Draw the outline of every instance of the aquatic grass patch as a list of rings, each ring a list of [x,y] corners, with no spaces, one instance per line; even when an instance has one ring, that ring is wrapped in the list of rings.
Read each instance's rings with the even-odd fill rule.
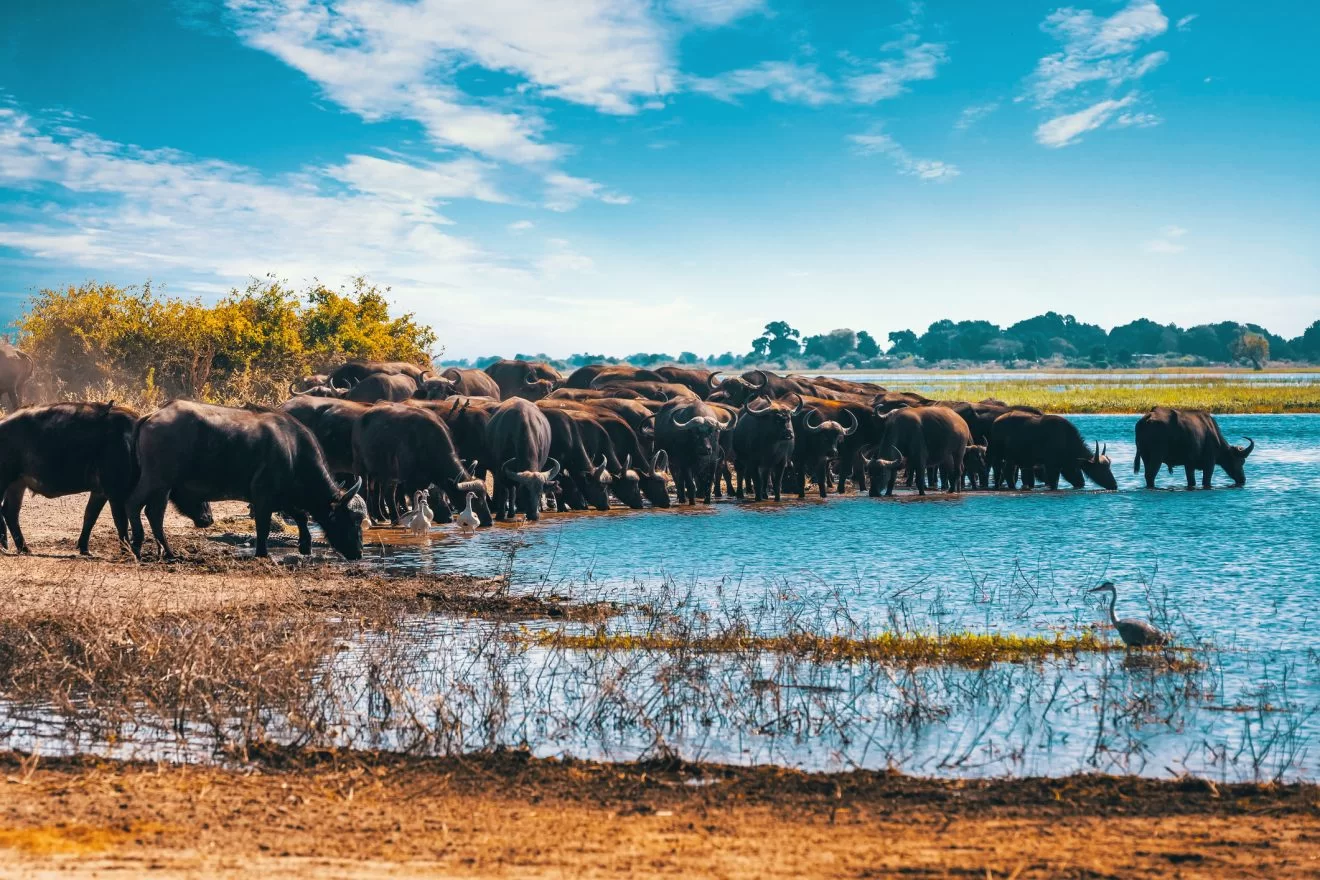
[[[634,634],[599,630],[589,633],[573,633],[562,629],[535,631],[524,629],[520,636],[536,646],[581,651],[645,651],[723,653],[764,652],[802,658],[814,663],[865,662],[922,665],[949,664],[977,668],[996,663],[1022,663],[1072,657],[1085,653],[1101,653],[1126,650],[1122,643],[1110,641],[1091,629],[1076,634],[1026,635],[969,632],[940,635],[887,633],[858,637],[801,632],[782,635],[754,635],[742,631],[709,635]],[[1143,653],[1162,654],[1171,649],[1143,649]]]
[[[1162,380],[1144,380],[1130,385],[1087,382],[1084,376],[1077,380],[1060,379],[981,383],[960,383],[943,386],[933,395],[945,399],[977,400],[992,397],[1017,405],[1033,406],[1048,412],[1079,414],[1103,414],[1144,413],[1156,406],[1203,409],[1220,414],[1292,413],[1320,413],[1320,383],[1291,383],[1282,385],[1236,382],[1230,380],[1201,380],[1194,383],[1181,382],[1174,377]]]

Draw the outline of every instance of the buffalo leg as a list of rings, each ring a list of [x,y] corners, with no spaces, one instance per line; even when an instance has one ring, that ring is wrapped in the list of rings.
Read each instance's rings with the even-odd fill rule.
[[[77,545],[80,554],[84,556],[90,556],[89,542],[92,530],[108,500],[105,495],[93,492],[89,497],[84,514],[82,528]]]
[[[1154,489],[1157,474],[1161,463],[1157,457],[1143,458],[1143,466],[1145,470],[1145,481],[1147,489]]]
[[[1215,464],[1212,459],[1204,463],[1203,470],[1202,483],[1203,489],[1212,489],[1212,480]]]
[[[1190,462],[1185,465],[1186,487],[1190,490],[1195,488],[1196,484],[1196,466]]]
[[[1045,482],[1048,489],[1053,490],[1058,490],[1060,472],[1056,467],[1046,467]]]
[[[19,524],[20,512],[26,488],[23,483],[17,482],[6,492],[0,506],[3,512],[3,518],[8,529],[12,533],[16,552],[26,555],[31,553],[26,543]]]
[[[160,547],[163,560],[172,560],[176,557],[168,542],[164,528],[164,519],[168,498],[168,490],[157,490],[150,495],[145,506],[147,518],[152,530],[153,536]]]
[[[308,517],[305,511],[298,510],[289,512],[289,516],[293,519],[298,529],[298,549],[300,554],[306,556],[311,555],[312,551],[311,535],[308,526]]]
[[[771,475],[773,483],[774,498],[777,503],[781,501],[781,492],[782,484],[787,468],[787,464],[781,464],[771,469]],[[801,482],[805,483],[805,474],[800,474]]]
[[[253,514],[256,536],[255,556],[259,558],[265,558],[269,557],[268,540],[270,531],[272,511],[264,506],[258,507],[254,505]]]

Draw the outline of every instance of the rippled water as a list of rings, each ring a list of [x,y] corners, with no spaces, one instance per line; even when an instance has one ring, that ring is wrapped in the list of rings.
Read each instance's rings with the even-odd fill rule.
[[[332,744],[431,751],[527,744],[538,753],[626,759],[670,749],[691,758],[823,768],[887,767],[935,775],[1064,774],[1088,769],[1164,776],[1188,771],[1218,778],[1320,778],[1320,415],[1246,415],[1218,419],[1231,440],[1250,435],[1257,443],[1242,490],[1217,472],[1213,491],[1186,491],[1182,474],[1161,473],[1157,492],[1132,472],[1134,416],[1075,416],[1084,436],[1107,444],[1121,488],[872,499],[854,496],[759,504],[726,502],[686,509],[549,514],[538,524],[501,525],[468,538],[438,528],[429,539],[382,543],[363,564],[412,571],[506,575],[515,590],[550,590],[580,599],[602,597],[742,622],[753,629],[872,632],[884,630],[1049,632],[1092,624],[1103,616],[1088,590],[1104,578],[1119,584],[1119,615],[1142,616],[1172,630],[1197,668],[1174,670],[1161,658],[1098,655],[1035,664],[901,669],[874,663],[819,663],[767,654],[725,656],[659,652],[585,652],[530,645],[522,626],[417,615],[392,632],[364,634],[326,662],[339,708],[327,738]],[[612,621],[614,629],[646,626],[640,614]],[[198,739],[185,738],[175,749],[205,751]]]

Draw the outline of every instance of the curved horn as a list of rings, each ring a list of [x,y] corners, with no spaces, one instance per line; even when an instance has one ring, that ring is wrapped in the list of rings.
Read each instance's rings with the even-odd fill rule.
[[[1244,437],[1244,439],[1247,439],[1249,445],[1243,450],[1243,454],[1244,458],[1250,455],[1254,451],[1255,445],[1254,440],[1249,437]]]
[[[341,501],[349,499],[358,494],[362,487],[363,483],[363,478],[359,475],[353,484],[341,494],[340,499]]]
[[[652,472],[656,473],[669,470],[669,456],[666,449],[657,450],[652,461]],[[663,457],[664,464],[660,465]]]
[[[1095,444],[1094,455],[1093,460],[1098,461],[1101,455],[1100,446],[1099,441],[1096,441]]]
[[[750,380],[746,380],[748,384],[755,388],[766,388],[769,383],[769,378],[765,371],[760,369],[751,371],[753,375],[759,375],[761,379],[759,384],[750,382]]]
[[[548,458],[548,461],[552,466],[550,470],[542,472],[542,476],[545,482],[553,482],[563,469],[560,464],[555,458]]]
[[[851,428],[846,428],[844,432],[845,436],[850,436],[856,433],[859,429],[860,425],[859,421],[852,411],[846,409],[842,412],[851,420],[852,424]]]
[[[737,425],[739,418],[738,413],[730,412],[721,408],[717,408],[717,413],[724,413],[728,415],[728,421],[721,421],[717,415],[716,420],[718,424],[719,430],[726,431],[731,431]]]
[[[823,428],[823,416],[821,416],[822,422],[819,424],[813,427],[810,422],[811,416],[814,414],[820,416],[819,412],[814,409],[807,413],[807,414],[803,421],[803,425],[809,432],[814,433],[820,432]]]
[[[698,416],[694,416],[685,421],[681,422],[675,417],[672,421],[673,428],[681,429],[686,429],[691,424],[697,420]]]
[[[767,411],[772,408],[772,401],[767,397],[759,395],[750,399],[744,403],[741,409],[746,412],[754,414],[759,414]],[[759,408],[752,408],[751,404],[757,400],[762,400],[766,400],[766,406]]]
[[[801,413],[806,407],[805,400],[801,394],[797,392],[792,392],[793,396],[797,397],[799,401],[792,414],[797,415]]]
[[[535,370],[529,369],[525,375],[524,384],[530,386],[534,386],[538,384],[538,379]]]
[[[517,473],[509,469],[509,465],[514,461],[514,458],[510,458],[501,465],[501,469],[507,479],[517,479]]]
[[[1103,458],[1107,453],[1107,443],[1101,447],[1100,454]]]
[[[716,377],[720,375],[722,371],[717,370],[711,373],[710,374],[707,379],[707,386],[709,391],[713,392],[722,383],[716,381]]]
[[[625,475],[631,468],[631,453],[628,453],[626,456],[623,468]]]

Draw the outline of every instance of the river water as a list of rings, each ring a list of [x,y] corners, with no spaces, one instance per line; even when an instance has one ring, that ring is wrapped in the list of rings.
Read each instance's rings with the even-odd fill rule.
[[[510,590],[609,600],[636,610],[604,625],[615,632],[654,629],[661,620],[705,631],[736,626],[766,633],[808,631],[860,636],[884,631],[1045,633],[1078,631],[1105,618],[1089,590],[1105,579],[1119,585],[1118,615],[1145,618],[1173,632],[1182,649],[1165,657],[1101,654],[1041,663],[908,669],[873,663],[819,663],[767,654],[705,655],[690,652],[576,651],[536,644],[536,631],[561,623],[506,624],[418,615],[388,633],[364,633],[326,661],[340,704],[331,744],[434,751],[524,744],[539,754],[628,759],[663,752],[704,759],[831,769],[866,766],[937,775],[1063,774],[1091,770],[1164,776],[1189,772],[1221,779],[1320,779],[1320,415],[1242,415],[1218,419],[1229,440],[1256,439],[1243,489],[1217,471],[1214,490],[1185,490],[1183,474],[1162,472],[1154,492],[1132,470],[1134,416],[1075,416],[1084,437],[1106,443],[1120,487],[1115,493],[1089,489],[875,499],[855,496],[755,504],[730,501],[688,509],[549,514],[538,524],[498,525],[467,538],[441,527],[427,540],[378,543],[362,564],[418,573],[462,572],[505,578]],[[192,740],[174,746],[194,754],[205,745]],[[597,627],[562,624],[569,633]]]

